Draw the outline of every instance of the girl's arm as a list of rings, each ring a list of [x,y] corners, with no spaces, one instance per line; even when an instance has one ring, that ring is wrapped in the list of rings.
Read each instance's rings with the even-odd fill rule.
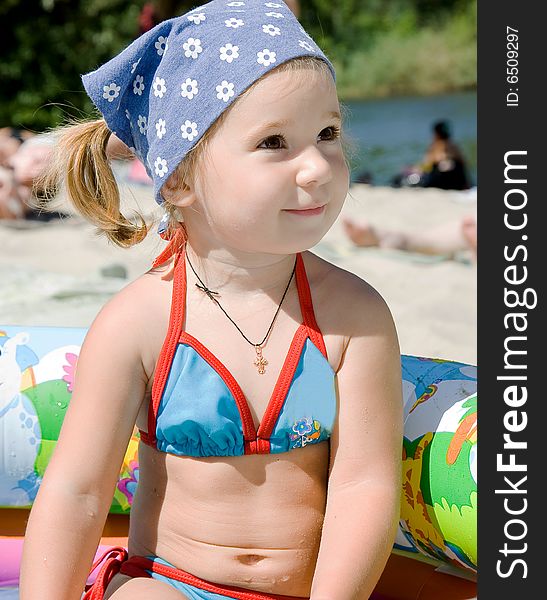
[[[137,295],[130,285],[123,290],[104,307],[89,330],[81,349],[72,399],[68,408],[59,439],[31,512],[25,536],[20,587],[20,600],[79,600],[105,523],[125,450],[132,433],[137,413],[145,392],[146,380],[140,353],[142,344],[139,339],[137,286]]]
[[[339,415],[331,439],[331,458],[326,510],[319,553],[312,585],[311,600],[365,600],[369,598],[383,570],[392,548],[397,528],[400,506],[402,438],[402,382],[399,345],[391,314],[382,299],[361,281],[359,286],[352,284],[351,296],[353,304],[347,313],[352,321],[349,325],[353,331],[338,371]]]

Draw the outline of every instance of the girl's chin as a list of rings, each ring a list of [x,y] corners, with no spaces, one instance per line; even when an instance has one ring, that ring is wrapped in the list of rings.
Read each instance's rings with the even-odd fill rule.
[[[287,236],[284,241],[279,244],[280,249],[278,253],[285,253],[290,254],[302,252],[309,250],[318,244],[322,240],[326,233],[326,230],[312,234],[299,236],[296,238]]]
[[[219,247],[230,247],[240,252],[249,253],[274,254],[292,254],[305,251],[310,249],[321,241],[332,226],[331,219],[326,223],[325,214],[314,217],[287,216],[287,219],[282,219],[278,228],[273,228],[269,231],[260,231],[258,227],[243,228],[232,232],[228,236],[218,240]]]

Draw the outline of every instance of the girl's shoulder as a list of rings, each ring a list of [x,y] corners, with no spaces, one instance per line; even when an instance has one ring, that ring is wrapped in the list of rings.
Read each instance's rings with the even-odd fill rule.
[[[137,350],[146,374],[152,372],[157,358],[158,347],[160,347],[167,331],[169,320],[172,290],[172,269],[167,265],[160,268],[152,269],[144,273],[129,283],[115,294],[103,307],[92,324],[92,328],[99,328],[103,331],[111,331],[109,338],[122,338]]]
[[[368,282],[356,274],[332,263],[309,251],[303,254],[307,277],[314,297],[317,295],[319,299],[327,300],[329,304],[342,301],[353,301],[366,304],[382,302],[382,298],[377,290]]]
[[[348,338],[383,325],[387,327],[392,327],[392,317],[385,301],[379,292],[368,282],[354,273],[335,265],[320,257],[308,251],[303,256],[316,314],[319,320],[324,323],[323,329],[343,332],[344,337]]]
[[[148,270],[130,282],[116,293],[105,305],[102,311],[108,315],[113,314],[124,319],[134,319],[136,323],[142,326],[154,321],[155,318],[161,317],[166,300],[169,303],[172,287],[172,275],[166,267]]]

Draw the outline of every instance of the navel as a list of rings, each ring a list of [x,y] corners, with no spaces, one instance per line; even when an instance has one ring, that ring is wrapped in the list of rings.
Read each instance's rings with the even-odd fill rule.
[[[237,559],[243,564],[251,565],[256,564],[267,557],[255,554],[243,554],[237,556]]]

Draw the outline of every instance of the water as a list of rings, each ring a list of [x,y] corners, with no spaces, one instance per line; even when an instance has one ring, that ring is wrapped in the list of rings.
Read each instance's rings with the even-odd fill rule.
[[[438,119],[448,119],[452,127],[452,138],[460,147],[468,162],[469,174],[475,186],[477,182],[477,119],[476,92],[462,92],[429,97],[409,97],[347,102],[345,106],[349,109],[346,118],[346,132],[356,146],[355,154],[352,158],[352,181],[363,171],[371,172],[374,185],[389,185],[391,178],[405,167],[420,161],[431,139],[431,124]]]

